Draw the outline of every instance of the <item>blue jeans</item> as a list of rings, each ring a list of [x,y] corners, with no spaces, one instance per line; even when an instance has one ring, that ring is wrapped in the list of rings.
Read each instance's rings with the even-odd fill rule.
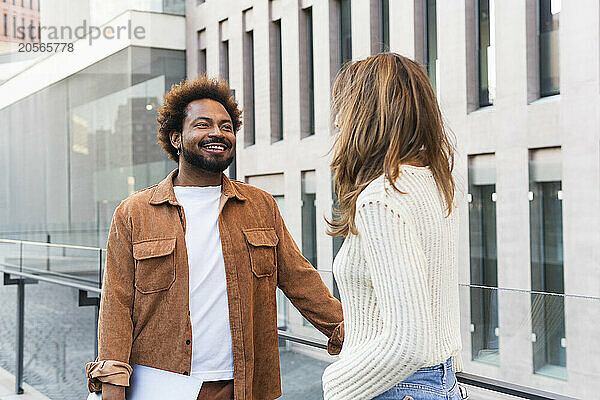
[[[406,379],[389,390],[375,397],[372,400],[441,400],[462,400],[455,374],[452,368],[451,360],[449,359],[443,364],[422,368]]]

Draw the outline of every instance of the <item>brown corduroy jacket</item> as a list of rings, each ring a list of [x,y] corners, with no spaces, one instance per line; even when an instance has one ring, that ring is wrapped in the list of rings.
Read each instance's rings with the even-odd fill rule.
[[[159,184],[135,193],[122,202],[114,213],[108,241],[99,319],[98,359],[86,366],[89,390],[100,391],[102,382],[128,386],[131,371],[130,364],[139,364],[182,374],[189,374],[192,360],[192,330],[189,313],[188,267],[185,238],[185,219],[182,207],[177,203],[173,188],[174,170]],[[273,197],[264,191],[243,183],[230,180],[223,174],[220,212],[218,221],[224,258],[233,348],[235,400],[275,399],[281,395],[277,327],[276,288],[280,289],[312,324],[329,338],[328,351],[332,354],[340,353],[343,337],[342,306],[330,293],[316,270],[303,256],[286,228]]]

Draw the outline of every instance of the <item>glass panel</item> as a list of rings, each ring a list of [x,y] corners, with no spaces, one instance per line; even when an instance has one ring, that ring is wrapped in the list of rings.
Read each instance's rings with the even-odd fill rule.
[[[340,66],[344,65],[352,59],[352,42],[351,19],[351,0],[339,0],[340,8],[340,33],[339,31],[340,39]]]
[[[16,317],[17,301],[17,285],[2,285],[0,288],[0,304],[3,304],[0,308],[0,367],[14,376],[16,373],[16,347],[17,325]]]
[[[287,330],[287,322],[288,318],[287,314],[287,307],[288,305],[285,296],[281,290],[277,289],[276,293],[277,307],[277,325],[278,329],[283,330]]]
[[[558,94],[560,90],[559,42],[559,21],[561,9],[561,0],[539,0],[539,48],[540,80],[540,97]]]
[[[27,284],[25,288],[25,318],[24,381],[51,399],[86,399],[88,392],[85,375],[85,363],[95,359],[96,337],[96,306],[78,307],[78,289],[41,282],[34,284]]]
[[[0,368],[5,370],[14,375],[16,372],[16,337],[17,333],[16,329],[17,289],[17,285],[6,285],[0,283],[0,313]],[[14,266],[18,267],[20,264],[20,248],[19,244],[0,240],[0,267],[4,268]],[[0,274],[0,280],[4,278],[3,274]]]
[[[319,341],[325,343],[327,339],[324,335],[309,323],[292,304],[281,291],[281,304],[285,303],[287,307],[278,308],[278,321],[285,324],[287,333],[309,339]],[[333,274],[331,270],[317,270],[321,278],[330,291],[331,293],[333,278]],[[285,321],[281,321],[283,314],[279,312],[282,308],[285,310]]]
[[[166,13],[174,14],[179,15],[185,15],[185,0],[163,0],[163,12]]]
[[[495,0],[478,0],[479,36],[478,35],[479,44],[478,48],[479,56],[479,102],[481,107],[493,105],[495,97],[495,19],[494,15],[495,5]]]
[[[484,296],[497,298],[501,323],[498,340],[501,344],[498,368],[492,368],[478,362],[465,361],[464,372],[486,378],[494,379],[577,399],[595,398],[597,390],[595,383],[600,380],[600,372],[594,368],[596,355],[594,348],[599,333],[597,321],[600,317],[600,297],[556,294],[547,292],[534,294],[529,291],[500,288],[485,288],[480,289]],[[537,368],[531,362],[531,356],[537,352],[559,359],[566,356],[568,345],[570,359],[574,360],[574,365],[561,366],[549,363]],[[460,285],[460,301],[467,299],[472,290],[468,285]],[[469,332],[469,326],[461,326],[463,333]],[[461,309],[465,310],[469,305],[461,302]],[[544,321],[541,327],[536,327],[537,321]],[[569,335],[568,339],[564,336],[565,330]],[[496,292],[495,297],[489,292]],[[544,328],[547,332],[539,331]]]
[[[280,364],[283,395],[281,399],[323,400],[322,381],[322,376],[325,369],[331,362],[325,350],[320,349],[316,349],[310,346],[286,341],[282,341],[280,348]]]

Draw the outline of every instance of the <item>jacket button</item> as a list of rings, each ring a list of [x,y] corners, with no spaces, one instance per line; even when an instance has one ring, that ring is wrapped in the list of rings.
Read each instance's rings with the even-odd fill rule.
[[[184,374],[185,375],[189,375],[187,371],[184,371],[183,375]]]
[[[190,340],[186,340],[186,344],[189,345],[191,344],[191,341]]]

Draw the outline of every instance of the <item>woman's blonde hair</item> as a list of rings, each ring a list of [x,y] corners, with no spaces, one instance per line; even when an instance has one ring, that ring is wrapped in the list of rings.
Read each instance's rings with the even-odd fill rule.
[[[417,162],[429,166],[445,203],[448,216],[452,210],[455,186],[452,174],[454,159],[454,148],[446,133],[434,91],[423,67],[416,62],[395,53],[383,53],[349,64],[339,72],[334,84],[332,94],[332,115],[340,132],[333,144],[334,153],[331,170],[335,180],[335,189],[339,204],[334,210],[334,221],[326,221],[330,229],[326,232],[332,236],[345,236],[358,233],[354,224],[356,201],[361,191],[372,181],[383,174],[395,190],[401,191],[395,186],[402,164]]]

